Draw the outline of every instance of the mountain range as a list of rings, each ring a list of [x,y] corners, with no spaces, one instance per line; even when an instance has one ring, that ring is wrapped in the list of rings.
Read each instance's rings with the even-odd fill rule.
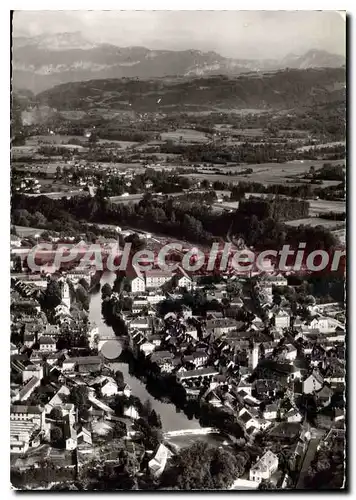
[[[22,89],[29,90],[36,94],[57,85],[65,83],[110,78],[136,78],[145,79],[171,76],[188,77],[201,77],[213,75],[237,76],[245,73],[273,71],[286,68],[297,69],[320,68],[338,68],[345,65],[345,57],[319,50],[311,50],[302,55],[289,54],[282,59],[263,59],[259,60],[231,58],[224,57],[213,51],[207,52],[196,50],[175,51],[163,50],[153,50],[143,47],[118,47],[114,45],[88,41],[80,32],[76,32],[32,37],[13,37],[12,81],[14,89]]]

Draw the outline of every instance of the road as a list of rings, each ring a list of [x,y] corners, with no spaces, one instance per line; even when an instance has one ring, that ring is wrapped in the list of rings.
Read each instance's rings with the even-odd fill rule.
[[[317,451],[317,448],[321,439],[324,434],[322,430],[313,428],[311,431],[311,439],[308,445],[307,451],[306,451],[303,462],[300,472],[298,481],[296,486],[296,490],[300,490],[304,489],[304,483],[307,475],[308,469],[312,462],[314,458]]]

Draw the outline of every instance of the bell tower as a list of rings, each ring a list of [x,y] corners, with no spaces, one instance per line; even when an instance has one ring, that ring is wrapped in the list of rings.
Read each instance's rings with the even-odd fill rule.
[[[253,343],[253,344],[250,349],[248,355],[248,365],[250,369],[254,370],[258,364],[259,356],[259,349],[258,344]]]
[[[69,310],[70,308],[71,303],[69,286],[67,282],[68,281],[64,281],[62,284],[62,302]]]

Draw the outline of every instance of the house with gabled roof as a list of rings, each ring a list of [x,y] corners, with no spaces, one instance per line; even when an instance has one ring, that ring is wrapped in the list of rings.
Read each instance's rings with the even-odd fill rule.
[[[56,352],[56,343],[55,339],[50,336],[41,336],[41,338],[39,340],[40,351],[45,352]]]
[[[310,394],[316,392],[322,388],[324,383],[324,380],[322,376],[318,370],[313,370],[313,371],[303,382],[302,389],[303,387],[303,393],[308,394]]]
[[[273,473],[277,471],[279,461],[277,456],[272,452],[269,449],[253,466],[250,470],[249,475],[249,479],[256,482],[260,483],[264,480],[269,480]]]

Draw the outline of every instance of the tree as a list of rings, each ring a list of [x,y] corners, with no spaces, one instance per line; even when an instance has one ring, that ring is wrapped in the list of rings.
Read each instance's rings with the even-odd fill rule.
[[[107,297],[110,297],[112,293],[112,288],[109,283],[105,283],[102,287],[101,289],[102,297],[103,299]]]
[[[258,490],[275,490],[276,488],[275,484],[268,480],[262,480],[260,484],[259,485]]]
[[[148,423],[153,427],[159,428],[160,430],[162,427],[162,423],[159,414],[153,409],[149,415],[148,418]]]
[[[88,389],[85,385],[81,385],[79,386],[75,386],[71,389],[69,397],[70,401],[77,407],[84,406],[87,404],[88,400]]]
[[[245,464],[245,457],[239,455],[235,456],[230,452],[221,448],[214,447],[204,442],[198,442],[187,448],[184,448],[176,455],[172,459],[170,467],[166,468],[161,477],[161,486],[166,487],[175,487],[180,490],[204,490],[227,489],[233,482],[238,477],[243,473]]]
[[[153,409],[152,410],[152,405],[149,399],[148,399],[144,402],[142,410],[142,414],[144,417],[148,417],[150,416]]]
[[[51,440],[51,444],[56,447],[58,447],[62,445],[63,437],[63,433],[61,428],[57,426],[53,426],[51,429],[51,433],[50,436]]]
[[[159,429],[150,425],[147,420],[143,418],[139,418],[139,419],[135,421],[135,429],[140,437],[140,439],[146,448],[151,450],[155,450],[162,441],[163,437],[162,431]]]
[[[124,386],[124,376],[122,371],[118,370],[115,373],[115,380],[118,386],[119,390],[123,388]]]
[[[53,309],[59,305],[61,304],[62,298],[61,288],[59,282],[53,279],[48,282],[46,290],[44,294],[44,307],[48,309]]]
[[[18,273],[21,272],[22,272],[22,260],[19,254],[14,256],[13,268],[14,272]]]
[[[138,233],[133,233],[125,238],[125,243],[131,243],[131,248],[132,252],[136,252],[140,250],[142,250],[146,247],[146,243],[144,239],[139,237]]]
[[[81,278],[78,283],[79,284],[88,292],[90,287],[90,286],[86,279],[85,278]]]
[[[81,304],[85,310],[88,310],[89,309],[90,301],[90,296],[88,292],[82,285],[78,284],[76,290],[76,297],[77,299]]]
[[[61,420],[62,418],[62,414],[61,410],[57,407],[55,407],[51,410],[50,414],[50,418],[54,420]]]

